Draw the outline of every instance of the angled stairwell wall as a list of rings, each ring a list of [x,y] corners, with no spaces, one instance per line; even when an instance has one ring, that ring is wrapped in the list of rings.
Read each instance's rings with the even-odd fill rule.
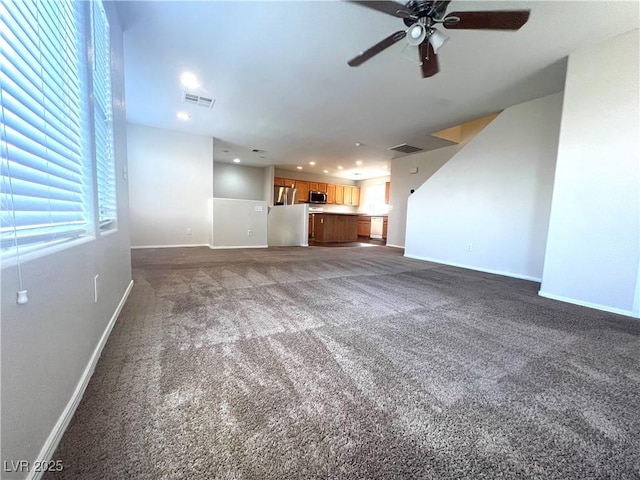
[[[549,221],[562,103],[562,92],[508,108],[500,114],[408,198],[405,254],[411,257],[528,279],[541,280]]]

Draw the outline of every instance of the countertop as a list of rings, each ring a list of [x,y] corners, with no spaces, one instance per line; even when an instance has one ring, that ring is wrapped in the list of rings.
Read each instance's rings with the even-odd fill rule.
[[[381,214],[377,215],[364,213],[360,213],[356,212],[354,213],[344,212],[309,212],[309,214],[322,215],[344,215],[348,216],[371,217],[388,217],[388,214]]]

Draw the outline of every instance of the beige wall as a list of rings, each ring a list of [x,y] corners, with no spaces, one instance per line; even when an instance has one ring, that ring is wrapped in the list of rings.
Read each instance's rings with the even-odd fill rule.
[[[411,257],[528,279],[541,279],[550,208],[563,94],[559,93],[508,108],[460,150],[410,197],[408,203],[405,254]]]
[[[391,161],[390,192],[387,245],[404,247],[405,241],[407,202],[412,189],[416,190],[454,155],[460,150],[461,146],[455,145],[431,151],[422,152],[396,159]],[[414,174],[410,173],[415,167],[419,171]]]
[[[640,316],[640,157],[640,37],[638,29],[594,45],[586,46],[569,57],[550,224],[541,290],[541,295],[636,317]]]
[[[128,131],[129,178],[131,228],[131,242],[134,247],[149,246],[208,245],[208,221],[207,202],[213,195],[213,138],[145,126],[129,124]],[[191,229],[190,236],[186,229]]]
[[[124,174],[127,164],[125,112],[124,107],[124,79],[120,70],[112,70],[114,128],[118,229],[81,244],[65,248],[60,251],[22,262],[22,276],[30,301],[23,305],[16,304],[16,293],[19,289],[17,267],[3,265],[1,288],[1,389],[2,461],[29,461],[32,467],[42,448],[55,447],[56,424],[65,412],[72,414],[74,393],[87,377],[83,374],[94,357],[95,351],[131,281],[128,189]],[[107,1],[105,5],[111,27],[112,63],[122,65],[122,35],[114,5]],[[94,302],[94,276],[98,274],[98,301]],[[1,478],[23,478],[25,473],[3,474]]]

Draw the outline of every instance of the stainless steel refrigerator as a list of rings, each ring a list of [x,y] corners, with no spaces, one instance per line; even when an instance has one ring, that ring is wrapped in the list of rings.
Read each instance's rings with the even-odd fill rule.
[[[274,205],[292,205],[296,203],[296,189],[292,187],[283,187],[275,186],[274,189]]]

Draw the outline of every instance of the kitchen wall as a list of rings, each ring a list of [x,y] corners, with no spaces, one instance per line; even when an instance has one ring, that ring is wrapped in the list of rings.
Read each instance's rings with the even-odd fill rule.
[[[405,240],[407,201],[413,189],[417,189],[461,149],[460,144],[434,150],[422,152],[391,160],[389,213],[388,218],[388,231],[387,246],[405,247]],[[410,172],[417,168],[417,173]]]
[[[540,295],[634,316],[640,317],[640,161],[640,95],[639,29],[594,45],[587,46],[569,56],[554,189],[542,284]]]
[[[368,187],[373,186],[381,186],[383,192],[385,184],[390,181],[390,176],[386,176],[384,177],[380,177],[358,181],[357,184],[360,188],[360,203],[357,211],[360,213],[369,213],[384,214],[388,213],[388,204],[382,205],[380,210],[373,212],[371,210],[371,204],[367,201],[366,192]]]
[[[355,185],[358,183],[354,180],[346,179],[332,176],[320,173],[307,172],[301,171],[293,171],[276,168],[274,174],[275,177],[289,178],[296,180],[305,180],[340,185]]]
[[[297,172],[275,168],[274,176],[296,180],[304,180],[339,185],[358,185],[357,181],[353,180],[330,176],[329,175],[304,172]],[[347,213],[354,213],[358,212],[358,207],[354,206],[344,205],[327,204],[322,206],[324,211],[328,212]]]
[[[412,257],[523,278],[540,280],[542,272],[551,203],[563,94],[558,93],[508,108],[460,150],[421,186],[408,200],[405,255]]]
[[[270,173],[265,167],[255,167],[226,163],[214,162],[213,191],[213,196],[217,198],[228,198],[250,200],[268,200],[264,194],[264,188],[265,176]]]
[[[127,128],[131,230],[131,243],[133,247],[153,246],[208,245],[208,217],[207,202],[213,195],[214,182],[213,141],[211,137],[190,134],[151,127],[129,124]],[[191,234],[186,233],[191,228]]]
[[[106,2],[105,6],[111,27],[113,105],[118,226],[117,230],[83,243],[34,259],[22,261],[22,275],[30,300],[24,305],[16,305],[16,293],[19,289],[18,274],[15,266],[2,265],[1,308],[2,325],[1,346],[1,459],[6,462],[28,460],[32,466],[40,452],[51,455],[92,372],[93,360],[97,360],[103,335],[107,335],[120,303],[126,298],[131,280],[129,237],[128,187],[123,175],[127,163],[122,40],[122,33],[113,4]],[[98,301],[94,302],[94,275],[99,275]],[[25,473],[12,475],[3,471],[2,478],[24,478]]]

